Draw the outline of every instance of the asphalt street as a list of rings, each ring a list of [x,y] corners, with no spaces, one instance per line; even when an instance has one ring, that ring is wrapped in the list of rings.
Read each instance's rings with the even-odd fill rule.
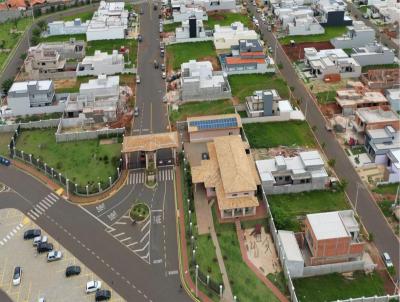
[[[9,297],[4,291],[0,290],[0,301],[3,302],[13,302]]]
[[[285,54],[282,48],[273,34],[267,30],[267,26],[260,20],[259,15],[254,7],[247,1],[248,6],[253,14],[259,19],[260,29],[264,38],[271,47],[276,50],[276,63],[281,63],[283,67],[280,71],[286,80],[289,86],[294,88],[293,93],[295,97],[301,100],[300,106],[310,126],[316,126],[314,133],[320,144],[325,143],[324,151],[328,159],[336,159],[334,170],[340,179],[344,179],[349,183],[345,191],[354,207],[356,203],[356,196],[358,190],[358,204],[356,210],[368,232],[373,234],[374,238],[374,242],[380,252],[388,252],[397,268],[398,278],[400,271],[399,253],[400,247],[399,242],[370,193],[353,167],[346,154],[337,141],[333,132],[327,131],[325,127],[326,121],[310,93],[305,87],[297,75],[289,59]]]

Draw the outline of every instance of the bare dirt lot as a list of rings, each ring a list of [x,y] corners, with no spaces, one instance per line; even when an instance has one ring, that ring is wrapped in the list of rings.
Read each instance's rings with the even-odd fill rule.
[[[284,45],[282,46],[285,52],[288,56],[293,62],[299,60],[304,59],[304,48],[313,47],[317,50],[328,49],[334,49],[333,45],[329,42],[304,42],[306,43],[301,43],[297,44],[294,46],[288,45]]]

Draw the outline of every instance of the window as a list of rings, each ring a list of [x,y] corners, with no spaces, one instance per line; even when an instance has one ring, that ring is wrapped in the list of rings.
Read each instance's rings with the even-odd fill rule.
[[[236,193],[233,193],[232,196],[235,197],[239,194]]]

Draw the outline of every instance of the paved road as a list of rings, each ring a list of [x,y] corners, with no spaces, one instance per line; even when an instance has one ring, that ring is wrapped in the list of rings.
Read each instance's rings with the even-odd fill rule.
[[[284,53],[282,48],[273,34],[267,31],[266,25],[259,19],[260,28],[264,38],[273,49],[276,49],[276,60],[283,65],[281,72],[290,87],[294,87],[293,95],[302,101],[300,106],[304,113],[309,124],[317,127],[314,133],[320,143],[325,143],[324,151],[328,159],[335,159],[336,163],[334,169],[340,179],[345,179],[349,182],[346,191],[353,205],[355,205],[357,190],[357,184],[359,184],[357,213],[361,218],[368,232],[374,234],[374,241],[378,249],[381,253],[388,252],[393,260],[398,274],[400,273],[399,254],[400,247],[399,242],[371,195],[362,182],[345,153],[335,138],[334,134],[325,129],[325,120],[317,105],[297,75],[289,59]],[[248,6],[254,15],[259,16],[252,5],[247,0]]]
[[[10,298],[4,291],[0,290],[0,301],[3,302],[13,302]]]

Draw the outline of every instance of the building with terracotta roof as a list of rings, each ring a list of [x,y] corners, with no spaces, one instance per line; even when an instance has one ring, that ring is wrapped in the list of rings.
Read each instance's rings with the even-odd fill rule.
[[[0,8],[0,10],[11,9],[15,9],[24,10],[27,8],[32,7],[37,4],[41,4],[45,3],[45,0],[7,0],[3,3],[1,3]]]
[[[260,184],[260,180],[258,176],[252,155],[248,152],[249,146],[239,135],[232,135],[230,136],[223,136],[214,138],[213,142],[207,143],[208,153],[209,159],[202,160],[200,166],[191,166],[192,180],[196,190],[198,185],[203,186],[206,191],[206,195],[208,199],[217,198],[218,209],[222,219],[255,215],[259,202],[256,195],[257,188]]]
[[[273,64],[273,60],[265,55],[262,44],[261,44],[260,40],[254,39],[249,39],[245,40],[239,40],[238,44],[231,47],[231,54],[220,54],[219,58],[223,72],[224,71],[228,74],[246,74],[259,73],[274,72],[275,70],[271,65]]]

